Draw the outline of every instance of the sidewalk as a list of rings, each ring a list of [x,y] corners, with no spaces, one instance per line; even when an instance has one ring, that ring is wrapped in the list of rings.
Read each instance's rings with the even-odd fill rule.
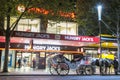
[[[3,73],[1,70],[0,72],[0,76],[3,75],[50,75],[50,73],[44,69],[37,69],[33,70],[32,68],[26,67],[24,68],[19,68],[13,69],[15,68],[9,68],[8,71],[10,72],[7,73]]]
[[[49,71],[49,69],[39,69],[33,70],[32,68],[28,67],[21,67],[23,68],[19,68],[13,69],[15,68],[11,68],[7,69],[10,71],[7,73],[2,73],[2,71],[0,71],[0,76],[9,75],[51,75]],[[75,70],[70,70],[69,74],[67,75],[77,75]],[[96,73],[94,74],[98,75],[99,74],[99,70],[97,69],[96,68]],[[113,75],[114,74],[113,70],[110,75]],[[109,75],[108,73],[107,75]]]
[[[50,74],[49,69],[37,69],[33,70],[33,68],[27,67],[21,67],[23,68],[19,68],[13,69],[15,68],[9,68],[8,71],[10,72],[6,73],[2,73],[2,71],[0,71],[0,76],[3,75],[51,75],[51,72]],[[73,71],[70,70],[69,74],[74,75],[76,75],[76,73],[77,72]]]

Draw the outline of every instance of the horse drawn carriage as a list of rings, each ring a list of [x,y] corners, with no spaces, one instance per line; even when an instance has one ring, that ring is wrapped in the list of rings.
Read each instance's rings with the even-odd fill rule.
[[[94,74],[94,69],[92,68],[94,68],[92,64],[91,66],[91,59],[89,57],[85,56],[81,55],[83,56],[78,56],[78,57],[71,60],[70,60],[67,58],[62,54],[58,54],[56,55],[55,55],[52,57],[48,59],[49,69],[50,72],[53,76],[54,74],[61,75],[68,75],[70,71],[71,70],[75,70],[78,76],[79,75],[84,75],[82,74],[89,75]]]

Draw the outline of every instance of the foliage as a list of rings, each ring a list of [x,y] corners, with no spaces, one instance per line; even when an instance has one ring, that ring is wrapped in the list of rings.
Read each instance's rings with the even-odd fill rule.
[[[75,21],[79,24],[80,28],[79,29],[80,35],[82,34],[81,29],[85,32],[87,32],[83,34],[85,35],[98,35],[99,32],[98,31],[99,27],[98,29],[97,13],[97,9],[96,8],[99,3],[101,3],[103,6],[102,19],[109,25],[111,30],[110,30],[106,27],[104,23],[102,23],[102,29],[104,28],[105,30],[101,32],[110,34],[112,29],[113,32],[115,32],[116,28],[115,29],[116,23],[116,10],[119,9],[120,1],[118,0],[86,0],[54,0],[29,0],[32,2],[29,7],[28,9],[33,8],[42,8],[49,11],[53,11],[51,13],[46,15],[41,13],[35,14],[37,13],[33,12],[27,13],[23,16],[28,18],[41,17],[39,18],[43,17],[47,19],[58,21]],[[16,9],[19,4],[22,4],[26,6],[28,0],[1,0],[1,1],[3,5],[5,6],[1,5],[0,10],[0,14],[3,15],[4,15],[8,12],[6,11],[8,6],[12,7],[11,17],[12,16],[17,16],[21,14],[16,10]],[[61,15],[57,13],[60,11],[69,13],[70,12],[74,12],[76,17],[73,19],[60,16]],[[54,13],[54,15],[51,14]],[[10,1],[12,2],[9,2]]]
[[[79,35],[97,35],[95,36],[99,35],[98,19],[97,12],[97,5],[101,4],[103,7],[102,12],[102,16],[101,31],[102,29],[101,33],[104,34],[111,34],[111,35],[116,33],[116,27],[118,22],[117,17],[120,17],[115,14],[120,14],[120,1],[118,0],[91,0],[91,3],[89,0],[85,1],[87,0],[83,0],[83,4],[82,2],[83,5],[80,6],[86,9],[83,10],[87,10],[83,12],[86,12],[81,16],[76,17],[78,18],[77,22],[78,21],[80,27],[79,28]]]
[[[106,30],[102,32],[105,33],[107,32],[107,34],[112,34],[110,35],[116,34],[117,30],[118,18],[120,18],[120,1],[118,0],[112,0],[108,1],[104,1],[104,6],[103,19],[104,23],[102,29],[105,27],[106,29]],[[105,26],[105,24],[109,25],[107,26]],[[119,16],[118,17],[118,15],[119,15]],[[107,30],[109,31],[106,31]]]
[[[69,0],[66,0],[66,3],[65,4],[63,0],[59,1],[61,0],[53,0],[52,2],[49,0],[0,0],[1,5],[0,6],[0,27],[1,31],[3,31],[5,35],[5,57],[4,61],[3,72],[8,72],[8,58],[9,48],[10,42],[10,38],[12,34],[12,33],[17,25],[19,21],[22,17],[41,17],[42,15],[42,18],[51,19],[53,19],[57,21],[58,20],[67,19],[63,17],[61,17],[58,13],[58,11],[62,11],[66,13],[67,12],[71,11],[73,9],[67,2],[69,2]],[[29,14],[28,10],[31,8],[34,8],[32,7],[43,8],[47,10],[52,10],[53,14],[54,12],[54,17],[52,17],[53,15],[36,14],[30,12]],[[23,12],[20,12],[17,10],[18,6],[22,6],[22,9],[25,9],[21,11]],[[11,17],[15,17],[14,16],[18,18],[16,20],[12,20]],[[4,21],[6,21],[5,23],[4,25]]]
[[[1,28],[5,35],[5,56],[4,61],[3,72],[8,72],[8,58],[9,52],[10,38],[12,34],[13,31],[17,25],[19,21],[23,16],[27,9],[23,10],[24,11],[20,13],[22,14],[17,14],[17,10],[16,9],[19,4],[22,4],[23,6],[23,1],[25,1],[24,4],[24,5],[26,8],[29,7],[31,0],[0,0],[2,1],[0,3],[3,3],[0,8],[0,12],[1,10],[0,15],[0,30]],[[16,21],[11,24],[11,16],[18,16],[18,19],[14,20]],[[6,25],[4,25],[4,21],[6,21]]]

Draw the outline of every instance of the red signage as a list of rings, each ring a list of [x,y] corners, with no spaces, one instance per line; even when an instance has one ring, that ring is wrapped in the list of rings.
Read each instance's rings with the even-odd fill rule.
[[[87,42],[99,42],[99,38],[97,37],[85,36],[79,36],[67,35],[61,35],[62,40],[70,40],[74,41]]]
[[[29,32],[15,31],[14,32],[13,37],[20,37],[33,38],[45,39],[49,39],[60,40],[64,40],[73,41],[86,42],[93,42],[98,43],[99,41],[99,37],[86,36],[82,36],[70,35],[65,35],[53,34],[41,33],[37,33],[31,32],[33,33]]]
[[[38,33],[28,32],[16,31],[15,31],[13,35],[13,37],[23,37],[30,38],[34,38],[47,39],[54,39],[54,35],[50,34],[42,33]]]

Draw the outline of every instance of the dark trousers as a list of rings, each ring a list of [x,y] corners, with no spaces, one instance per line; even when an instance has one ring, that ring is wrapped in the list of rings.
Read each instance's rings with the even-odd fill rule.
[[[118,73],[118,68],[114,68],[114,72],[116,76]]]
[[[22,67],[21,66],[21,63],[18,63],[18,68]]]

